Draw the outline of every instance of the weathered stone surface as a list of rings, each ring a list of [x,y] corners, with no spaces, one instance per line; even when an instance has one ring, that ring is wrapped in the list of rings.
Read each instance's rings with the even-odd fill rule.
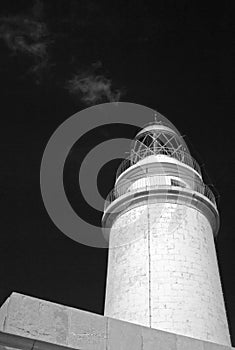
[[[148,227],[146,207],[140,207],[127,212],[120,216],[112,228],[110,236],[109,247],[109,255],[105,304],[105,316],[115,318],[142,325],[149,326],[149,272],[148,249],[147,231]]]
[[[172,333],[161,331],[155,330],[151,328],[143,327],[142,328],[143,346],[143,350],[156,350],[154,349],[163,350],[176,350],[176,335]]]
[[[16,293],[12,293],[7,309],[4,304],[4,307],[0,313],[0,319],[4,319],[4,327],[1,329],[7,332],[52,343],[68,346],[79,349],[96,350],[103,349],[106,343],[106,318],[102,316],[68,307]]]
[[[108,317],[108,333],[107,350],[114,350],[118,349],[123,350],[127,349],[130,350],[143,350],[143,339],[142,334],[141,327],[134,324],[117,320]]]
[[[13,334],[6,333],[2,332],[0,332],[0,344],[4,350],[16,349],[25,350],[32,350],[36,341],[33,339],[28,338],[20,336]]]
[[[228,350],[233,348],[203,341],[160,330],[150,328],[119,320],[83,311],[19,294],[14,292],[3,305],[0,309],[0,323],[1,327],[0,338],[0,350],[11,350],[11,348],[22,350],[27,350],[32,349],[32,343],[34,350],[55,350],[53,349],[63,350],[67,347],[72,349],[89,350]],[[3,337],[10,337],[10,342],[7,347]]]
[[[7,310],[9,301],[10,298],[8,298],[1,307],[0,310],[0,331],[3,331],[5,326],[6,318],[7,314]]]
[[[103,316],[83,311],[71,308],[70,307],[69,314],[69,324],[68,343],[70,347],[81,349],[91,350],[95,349],[96,350],[100,350],[105,349],[107,336],[106,333],[106,328],[107,318],[103,317]]]
[[[204,342],[203,345],[203,350],[226,350],[233,349],[233,348],[226,346],[218,344],[206,342]]]
[[[18,334],[26,337],[30,337],[49,342],[57,343],[63,345],[68,345],[67,339],[68,329],[68,308],[61,305],[56,304],[30,297],[18,294],[19,293],[13,293],[10,299],[8,310],[8,315],[6,321],[5,330],[10,333]]]
[[[105,304],[105,316],[114,318],[165,331],[207,341],[230,345],[230,339],[214,243],[212,228],[206,216],[193,207],[176,203],[161,202],[156,201],[140,202],[138,206],[132,207],[120,214],[112,225],[110,232],[108,267]]]
[[[177,350],[204,350],[203,343],[205,342],[199,341],[201,340],[193,339],[188,337],[177,335],[176,336],[176,346]]]

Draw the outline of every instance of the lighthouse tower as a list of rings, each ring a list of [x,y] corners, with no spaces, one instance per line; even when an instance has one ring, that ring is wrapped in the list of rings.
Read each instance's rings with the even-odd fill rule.
[[[132,143],[129,157],[119,167],[114,188],[106,200],[103,218],[103,226],[109,233],[109,250],[105,308],[105,316],[138,324],[153,328],[226,345],[231,345],[215,249],[214,240],[219,228],[219,216],[214,195],[203,180],[199,165],[192,157],[181,135],[171,123],[167,122],[163,116],[156,114],[156,120],[143,128],[136,136]]]

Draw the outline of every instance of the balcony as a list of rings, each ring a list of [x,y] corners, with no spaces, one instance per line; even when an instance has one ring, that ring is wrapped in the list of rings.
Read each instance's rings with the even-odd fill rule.
[[[135,186],[133,189],[133,182],[130,181],[129,185],[128,187],[128,183],[126,183],[122,185],[117,186],[112,190],[110,192],[105,200],[104,211],[105,212],[108,206],[117,199],[122,196],[126,194],[131,194],[140,193],[145,191],[158,190],[162,190],[169,191],[173,189],[180,189],[183,191],[191,192],[191,193],[195,192],[199,193],[203,195],[209,199],[216,208],[216,202],[215,197],[213,193],[209,187],[205,184],[194,183],[192,188],[187,188],[179,186],[165,185],[146,184],[145,186]]]
[[[190,167],[196,171],[202,176],[199,164],[197,162],[190,154],[183,151],[179,150],[178,151],[172,148],[157,147],[153,149],[148,147],[145,148],[147,149],[144,149],[136,151],[132,151],[131,155],[122,162],[117,170],[116,177],[116,179],[126,170],[130,167],[134,165],[141,160],[142,160],[147,157],[151,156],[164,155],[177,160],[178,161]]]

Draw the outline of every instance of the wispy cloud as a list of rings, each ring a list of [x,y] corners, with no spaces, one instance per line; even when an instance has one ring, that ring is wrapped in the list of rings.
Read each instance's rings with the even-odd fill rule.
[[[38,0],[34,2],[34,4],[30,14],[28,15],[24,15],[6,16],[0,18],[0,39],[4,40],[5,43],[13,55],[21,54],[26,55],[32,58],[33,62],[30,70],[36,74],[47,66],[48,60],[48,55],[49,33],[46,24],[40,19],[42,14],[43,7],[42,6],[42,2]]]
[[[26,18],[18,16],[13,16],[11,17],[0,18],[0,36],[5,42],[9,49],[13,51],[14,53],[21,52],[34,56],[39,57],[45,56],[46,52],[46,44],[45,37],[47,33],[46,24]]]
[[[82,102],[87,105],[92,105],[106,101],[111,102],[115,102],[119,101],[121,96],[124,92],[119,89],[114,89],[112,86],[112,81],[103,75],[97,75],[94,73],[86,73],[79,74],[75,74],[71,80],[69,80],[66,86],[70,93],[79,97]]]

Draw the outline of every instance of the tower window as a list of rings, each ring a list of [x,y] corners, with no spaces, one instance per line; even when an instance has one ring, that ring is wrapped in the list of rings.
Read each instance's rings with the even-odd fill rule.
[[[171,179],[171,185],[173,186],[186,187],[185,184],[175,179]]]

